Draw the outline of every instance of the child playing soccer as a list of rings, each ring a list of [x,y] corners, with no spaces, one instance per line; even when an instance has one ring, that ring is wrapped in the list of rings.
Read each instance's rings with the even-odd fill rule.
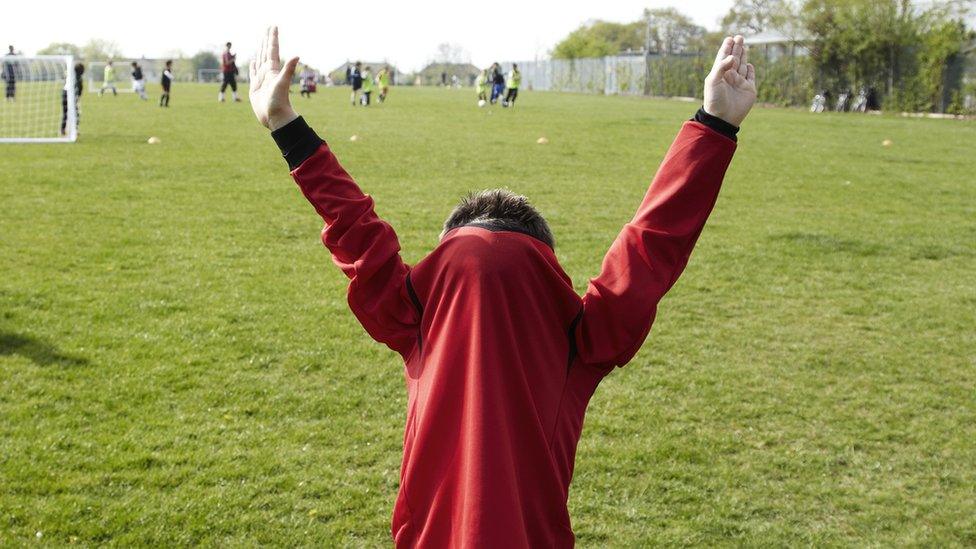
[[[168,108],[172,83],[173,81],[172,64],[172,60],[167,60],[161,78],[162,93],[160,97],[159,106]]]
[[[106,63],[106,64],[103,70],[103,82],[100,90],[99,91],[99,96],[102,96],[107,89],[111,89],[113,96],[117,96],[117,91],[115,83],[116,79],[116,74],[111,60]]]
[[[488,69],[483,69],[476,78],[475,86],[479,103],[488,100]]]
[[[85,68],[82,63],[76,63],[73,68],[75,77],[73,85],[70,90],[67,81],[62,93],[62,116],[60,128],[60,135],[66,136],[69,116],[69,104],[68,93],[74,93],[74,121],[76,132],[79,127],[80,121],[80,100],[82,96],[83,88],[82,78]]]
[[[326,223],[321,237],[336,263],[349,278],[348,304],[369,335],[402,355],[408,400],[400,487],[393,514],[392,534],[398,547],[570,547],[575,543],[566,502],[587,403],[602,379],[634,356],[647,336],[660,300],[680,276],[717,198],[724,175],[736,149],[736,132],[756,100],[755,73],[747,58],[742,37],[726,38],[705,81],[703,107],[681,128],[634,217],[623,228],[604,259],[601,273],[580,298],[553,251],[554,240],[546,220],[522,197],[500,189],[468,195],[448,217],[437,248],[411,268],[402,261],[394,229],[375,214],[373,200],[361,191],[330,149],[290,106],[288,90],[298,59],[279,60],[277,28],[271,28],[261,55],[251,65],[251,104],[258,120],[270,130],[303,194]]]
[[[512,69],[508,74],[506,78],[506,93],[501,105],[504,107],[514,106],[518,93],[519,88],[521,81],[521,74],[517,65],[513,63],[512,65]]]
[[[353,106],[356,106],[359,92],[363,86],[363,78],[361,70],[361,64],[358,60],[349,74],[348,81],[352,88],[351,97],[351,102]]]
[[[362,73],[362,105],[368,107],[371,101],[371,97],[374,87],[374,81],[370,66],[366,66]]]
[[[391,77],[391,70],[389,66],[383,66],[378,73],[376,78],[379,89],[378,100],[380,103],[384,103],[388,93]]]
[[[143,101],[148,99],[145,89],[145,82],[143,72],[141,67],[137,62],[134,61],[131,63],[132,69],[131,73],[133,90]]]

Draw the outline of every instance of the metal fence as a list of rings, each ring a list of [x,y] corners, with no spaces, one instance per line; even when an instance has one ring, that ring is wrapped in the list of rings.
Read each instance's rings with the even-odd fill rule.
[[[555,91],[617,95],[695,96],[700,93],[700,83],[705,73],[701,69],[705,59],[695,53],[691,55],[609,56],[600,58],[556,59],[516,62],[522,74],[522,86],[528,90]],[[511,66],[510,62],[501,64],[506,71]]]

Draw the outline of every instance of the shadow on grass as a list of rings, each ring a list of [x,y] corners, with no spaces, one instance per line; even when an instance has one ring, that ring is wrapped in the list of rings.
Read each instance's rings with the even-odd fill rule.
[[[42,340],[32,337],[4,331],[0,331],[0,356],[13,355],[19,355],[30,360],[39,366],[48,366],[57,365],[66,367],[85,366],[90,362],[85,358],[65,354],[52,345]]]
[[[773,240],[788,242],[794,248],[823,253],[841,253],[864,257],[883,255],[888,252],[888,248],[881,244],[861,240],[845,239],[823,234],[796,232],[772,236]]]

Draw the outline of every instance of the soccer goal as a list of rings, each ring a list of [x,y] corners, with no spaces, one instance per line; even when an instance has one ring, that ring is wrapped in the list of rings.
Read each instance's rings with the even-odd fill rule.
[[[4,90],[4,97],[0,106],[0,143],[74,142],[77,137],[77,106],[75,94],[75,78],[73,56],[11,56],[0,56],[0,85]]]
[[[221,83],[223,79],[222,69],[197,69],[197,83]],[[238,83],[246,83],[249,78],[245,68],[239,71],[235,78]]]

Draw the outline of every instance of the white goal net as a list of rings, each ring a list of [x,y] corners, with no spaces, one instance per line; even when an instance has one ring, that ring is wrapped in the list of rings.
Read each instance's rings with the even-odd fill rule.
[[[197,69],[197,83],[221,83],[223,80],[223,73],[221,69]],[[240,83],[244,83],[248,82],[249,76],[245,68],[239,66],[239,71],[235,78],[236,82]]]
[[[75,91],[75,77],[73,58],[69,56],[8,56],[0,56],[0,87],[4,92],[0,105],[0,143],[61,142],[73,142],[77,136],[77,99]]]

